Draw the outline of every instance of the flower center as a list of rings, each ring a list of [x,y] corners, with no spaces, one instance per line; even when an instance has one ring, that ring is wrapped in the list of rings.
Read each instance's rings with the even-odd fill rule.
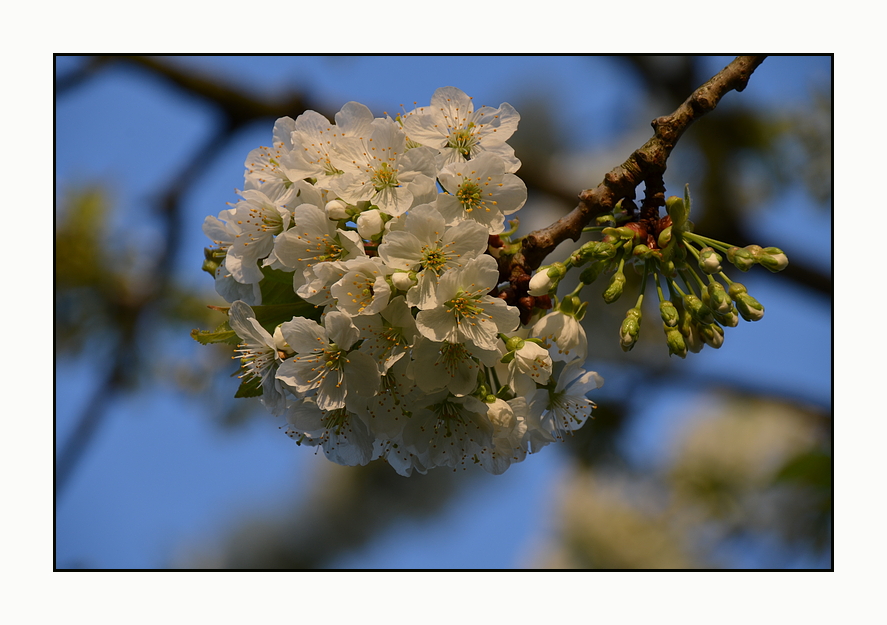
[[[447,257],[441,248],[432,248],[422,247],[422,259],[420,263],[423,268],[432,270],[438,276],[444,271],[447,260]]]
[[[396,187],[400,185],[397,181],[397,170],[393,169],[384,161],[380,166],[374,169],[374,173],[371,178],[371,182],[377,191],[382,191],[383,189]]]
[[[321,262],[337,260],[343,255],[344,251],[343,247],[339,245],[337,241],[327,238],[325,242],[326,246],[325,252],[317,257],[317,260]]]
[[[339,175],[344,173],[343,171],[336,168],[328,158],[323,161],[322,168],[324,175]]]
[[[327,413],[323,420],[324,425],[329,433],[332,433],[338,435],[342,433],[343,428],[347,426],[348,422],[349,414],[348,410],[344,408],[338,408]]]
[[[457,150],[461,155],[467,159],[470,157],[471,150],[476,143],[472,130],[475,124],[471,123],[467,127],[457,130],[450,134],[448,143],[448,147]]]
[[[324,350],[325,367],[332,370],[341,371],[347,361],[347,352],[339,348],[335,343],[331,343],[328,348]]]
[[[457,189],[456,196],[466,212],[470,212],[482,204],[482,190],[478,185],[470,181],[464,181]]]
[[[439,361],[443,364],[448,374],[454,375],[457,370],[460,363],[468,357],[467,351],[462,344],[444,343],[440,351],[441,356]]]
[[[241,361],[241,367],[244,371],[243,377],[249,378],[257,378],[261,380],[275,362],[275,351],[268,349],[258,349],[252,348],[245,343],[240,345],[236,351]]]
[[[463,319],[473,319],[485,312],[483,308],[477,305],[476,300],[463,292],[460,292],[456,297],[446,302],[447,312],[456,314],[458,324]]]

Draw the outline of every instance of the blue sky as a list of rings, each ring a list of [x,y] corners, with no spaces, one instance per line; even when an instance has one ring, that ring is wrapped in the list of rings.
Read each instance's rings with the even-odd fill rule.
[[[325,470],[326,459],[294,446],[269,417],[230,431],[219,430],[206,407],[161,387],[117,403],[57,508],[56,563],[62,567],[152,568],[167,565],[190,543],[209,544],[235,526],[242,513],[253,510],[280,510],[307,494]],[[517,100],[529,93],[556,94],[557,125],[573,151],[593,147],[603,153],[646,112],[631,78],[606,59],[591,57],[506,57],[473,58],[437,57],[190,57],[179,62],[206,69],[260,93],[278,93],[292,83],[332,111],[351,99],[366,103],[377,115],[427,101],[437,86],[456,85],[485,105]],[[212,111],[141,73],[118,68],[58,100],[56,114],[56,191],[94,181],[107,184],[120,211],[112,227],[126,243],[149,247],[159,235],[147,215],[154,194],[210,132],[216,120]],[[521,565],[528,550],[548,529],[552,487],[566,460],[556,449],[547,449],[499,477],[483,476],[437,519],[392,528],[375,543],[339,562],[342,567],[508,567]],[[828,302],[790,288],[767,273],[743,280],[768,307],[765,321],[738,327],[742,339],[729,339],[721,351],[706,350],[684,362],[688,375],[714,375],[828,405],[831,395],[831,310]],[[249,150],[270,140],[271,124],[243,129],[192,188],[184,221],[184,254],[177,262],[178,276],[187,284],[206,289],[210,278],[199,270],[206,241],[200,229],[205,216],[222,210],[242,183],[243,161]],[[804,106],[812,83],[829,84],[830,58],[771,57],[757,70],[745,92],[726,96],[781,107]],[[831,216],[815,210],[804,193],[792,188],[761,210],[762,244],[801,248],[831,249]],[[95,378],[88,362],[57,361],[56,393],[65,399],[57,409],[58,439],[62,440]],[[626,444],[637,456],[658,452],[669,412],[639,411]],[[178,361],[196,357],[200,347],[187,336],[163,344]],[[646,402],[669,406],[675,394],[664,388]],[[77,58],[58,58],[59,74],[78,64]],[[692,173],[669,170],[676,188]],[[711,75],[731,60],[721,57],[709,61]],[[477,526],[505,528],[495,533],[476,532]],[[827,265],[830,255],[818,253],[819,262]]]

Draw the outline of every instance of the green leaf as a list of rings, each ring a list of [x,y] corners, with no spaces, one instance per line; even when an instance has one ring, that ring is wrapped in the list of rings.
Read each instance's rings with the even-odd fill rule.
[[[262,267],[263,279],[260,283],[260,287],[263,305],[305,302],[294,292],[293,279],[293,273],[276,270],[266,267]]]
[[[295,317],[303,317],[319,321],[323,309],[302,300],[296,302],[284,304],[264,305],[252,307],[258,321],[271,335],[278,325],[290,321]]]
[[[230,327],[226,320],[215,331],[206,331],[197,329],[193,329],[190,334],[193,339],[204,345],[215,343],[225,343],[235,345],[239,344],[239,339],[235,332]]]

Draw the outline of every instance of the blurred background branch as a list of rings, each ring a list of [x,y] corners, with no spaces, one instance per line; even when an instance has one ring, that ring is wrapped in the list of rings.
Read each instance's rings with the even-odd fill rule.
[[[830,533],[830,484],[821,466],[830,463],[830,396],[806,397],[772,377],[737,378],[731,370],[702,367],[688,373],[643,339],[627,361],[613,340],[620,321],[600,302],[589,311],[589,337],[596,350],[595,364],[608,380],[594,419],[564,446],[570,467],[559,488],[565,502],[552,543],[523,559],[524,566],[627,568],[737,566],[745,546],[775,545],[771,552],[746,561],[776,565],[817,560]],[[114,408],[166,385],[208,407],[219,425],[245,423],[256,413],[249,401],[234,402],[230,353],[216,346],[200,348],[199,356],[178,364],[165,348],[171,336],[186,337],[190,328],[216,326],[219,320],[204,305],[216,299],[208,279],[202,292],[176,269],[182,262],[199,274],[186,233],[195,189],[249,129],[259,125],[268,139],[274,119],[314,109],[330,118],[339,105],[303,86],[263,95],[182,59],[146,57],[91,57],[56,75],[56,105],[123,75],[176,93],[195,104],[212,123],[206,135],[194,142],[164,184],[152,190],[147,211],[136,219],[151,219],[155,230],[135,242],[120,234],[131,230],[133,206],[120,205],[111,186],[79,184],[59,196],[56,218],[56,368],[62,372],[66,360],[94,370],[86,398],[60,413],[55,495],[62,500]],[[804,189],[815,209],[827,213],[831,195],[831,100],[827,91],[812,94],[807,107],[777,116],[749,95],[750,88],[688,129],[668,166],[670,172],[695,171],[694,204],[703,207],[696,226],[714,238],[744,244],[760,240],[759,207],[791,185]],[[404,480],[383,465],[352,468],[328,467],[309,496],[281,512],[232,510],[241,516],[229,537],[213,545],[195,546],[169,565],[235,568],[318,568],[338,566],[406,519],[433,518],[485,476],[437,472]],[[512,101],[523,117],[513,142],[530,197],[520,219],[531,229],[550,223],[576,206],[577,195],[641,144],[631,130],[649,133],[648,120],[674,109],[706,78],[704,57],[625,57],[607,60],[620,79],[636,86],[635,115],[626,110],[624,140],[590,160],[559,134],[551,102],[534,100],[531,93]],[[699,416],[698,402],[672,411],[678,421],[696,425],[675,443],[693,451],[650,467],[628,453],[625,441],[648,406],[639,397],[654,397],[660,388],[684,389],[708,399],[706,419]],[[797,286],[802,296],[830,307],[832,273],[812,254],[794,254],[771,228],[767,244],[784,246],[793,262],[771,282]],[[750,450],[716,485],[698,482],[721,474],[698,438],[705,423],[721,424],[704,440],[713,450],[740,435],[782,446],[772,452],[766,472],[752,472],[757,461]],[[806,224],[797,224],[802,241]]]

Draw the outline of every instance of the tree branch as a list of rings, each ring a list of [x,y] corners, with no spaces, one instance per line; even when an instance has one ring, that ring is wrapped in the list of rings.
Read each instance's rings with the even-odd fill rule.
[[[586,189],[579,194],[579,202],[575,209],[552,225],[532,232],[523,239],[520,250],[512,256],[500,256],[500,274],[520,291],[531,273],[554,248],[566,239],[578,240],[584,227],[596,216],[612,211],[618,201],[625,198],[634,200],[636,187],[643,181],[660,181],[666,169],[668,157],[682,135],[693,122],[714,109],[725,94],[732,90],[743,91],[751,75],[766,57],[757,55],[738,57],[706,83],[694,91],[673,114],[653,120],[654,135],[646,144],[631,154],[623,164],[606,174],[603,181],[594,189]]]

